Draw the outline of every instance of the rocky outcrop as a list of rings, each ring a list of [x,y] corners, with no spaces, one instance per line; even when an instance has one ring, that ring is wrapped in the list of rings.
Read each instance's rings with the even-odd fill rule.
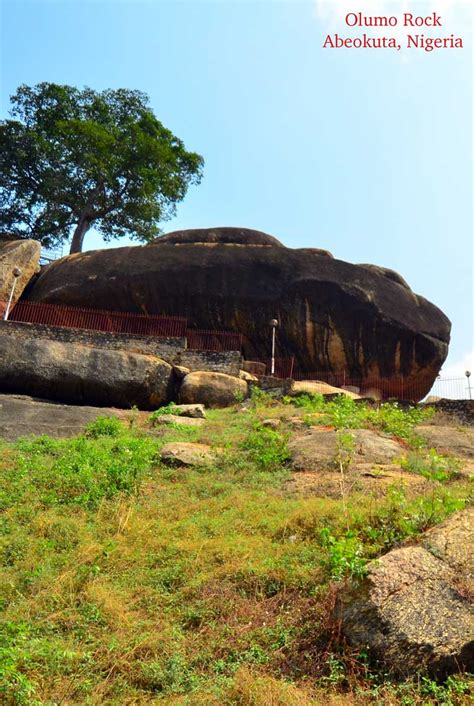
[[[6,395],[0,394],[0,438],[9,441],[14,441],[21,437],[47,435],[54,438],[66,438],[75,436],[83,433],[85,426],[94,421],[100,416],[113,416],[126,421],[129,413],[123,410],[109,408],[60,404],[21,395]]]
[[[472,577],[474,565],[472,552],[474,511],[470,509],[452,517],[442,525],[424,535],[421,546],[410,546],[394,550],[369,565],[368,576],[364,583],[353,590],[342,592],[338,609],[344,633],[351,643],[364,648],[369,647],[373,656],[391,671],[405,675],[426,671],[438,678],[459,670],[473,671],[474,667],[474,615],[469,597],[473,591]]]
[[[42,398],[75,404],[83,404],[129,408],[135,405],[141,409],[154,409],[169,402],[172,382],[172,367],[164,361],[152,356],[95,348],[89,346],[30,338],[17,338],[0,333],[0,391],[32,395]]]
[[[4,313],[14,284],[14,291],[12,301],[12,309],[26,287],[35,273],[39,272],[39,263],[41,248],[39,241],[29,240],[15,240],[11,241],[0,241],[0,318]],[[14,271],[19,272],[18,277],[15,277]]]
[[[181,385],[179,393],[179,399],[181,403],[191,404],[196,403],[201,403],[210,408],[216,408],[229,406],[235,403],[238,397],[246,397],[248,393],[248,387],[247,382],[239,378],[227,375],[223,373],[205,372],[193,372],[186,376]]]
[[[388,464],[399,459],[405,455],[406,451],[401,445],[394,440],[380,435],[370,429],[356,429],[345,432],[342,437],[337,431],[325,428],[314,427],[305,434],[293,436],[288,445],[293,470],[303,472],[307,471],[334,470],[338,469],[338,458],[350,459],[351,464]]]
[[[227,329],[244,333],[244,354],[247,359],[263,360],[269,357],[271,335],[270,320],[276,318],[279,322],[277,333],[277,357],[295,356],[297,369],[301,371],[346,371],[348,378],[383,379],[404,376],[404,396],[419,400],[429,391],[447,355],[451,323],[436,306],[412,292],[402,278],[388,270],[371,266],[349,264],[316,251],[288,249],[269,235],[244,229],[216,228],[171,233],[146,246],[87,252],[66,257],[44,268],[27,295],[32,301],[154,314],[186,315],[191,327],[206,329]],[[400,395],[398,382],[394,394]],[[387,395],[392,394],[385,384]]]

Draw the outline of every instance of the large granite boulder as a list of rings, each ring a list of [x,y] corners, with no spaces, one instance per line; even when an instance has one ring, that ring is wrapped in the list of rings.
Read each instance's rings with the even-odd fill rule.
[[[181,385],[179,392],[179,399],[181,403],[190,404],[203,404],[207,407],[216,408],[230,406],[236,403],[238,398],[245,398],[248,393],[248,386],[247,382],[239,378],[222,373],[202,371],[204,372],[192,372],[185,377]]]
[[[0,318],[4,313],[14,284],[14,290],[11,307],[13,307],[20,297],[25,288],[35,273],[39,272],[39,263],[41,248],[39,241],[29,240],[16,240],[8,241],[0,240]],[[20,273],[16,278],[14,274],[15,270]]]
[[[368,577],[359,587],[341,592],[338,609],[344,634],[351,643],[365,649],[368,645],[373,656],[391,671],[401,674],[414,674],[424,671],[440,678],[459,670],[474,671],[474,615],[472,604],[474,565],[472,547],[474,536],[474,510],[470,509],[454,516],[422,537],[421,546],[409,546],[394,550],[369,565]]]
[[[0,331],[0,390],[68,403],[118,407],[127,409],[135,405],[141,409],[154,409],[169,402],[172,385],[172,367],[164,361],[153,356],[97,348],[71,343],[62,343],[45,339],[19,338]]]
[[[187,316],[191,328],[239,330],[243,334],[245,358],[260,360],[269,358],[271,337],[270,320],[275,318],[280,322],[277,333],[277,357],[296,356],[295,369],[302,371],[346,371],[348,378],[376,379],[403,376],[405,396],[420,399],[428,392],[447,355],[451,323],[438,308],[412,291],[399,275],[383,268],[352,264],[335,259],[326,252],[315,249],[289,249],[265,233],[233,228],[217,228],[175,232],[159,238],[151,245],[82,253],[66,257],[44,268],[27,295],[31,301],[154,314]],[[399,383],[394,389],[399,394]]]

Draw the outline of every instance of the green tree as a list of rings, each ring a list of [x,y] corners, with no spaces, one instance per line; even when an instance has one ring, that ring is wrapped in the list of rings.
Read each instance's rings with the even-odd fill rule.
[[[202,175],[203,161],[201,155],[186,151],[183,142],[161,124],[150,108],[147,96],[139,91],[122,89],[98,92],[88,88],[81,90],[70,86],[51,83],[41,83],[33,87],[20,86],[12,99],[11,119],[0,121],[0,233],[39,240],[47,247],[71,238],[71,253],[81,251],[85,234],[91,226],[98,230],[106,241],[128,235],[140,241],[150,241],[160,233],[158,224],[174,215],[177,203],[183,199],[189,185],[199,183]]]

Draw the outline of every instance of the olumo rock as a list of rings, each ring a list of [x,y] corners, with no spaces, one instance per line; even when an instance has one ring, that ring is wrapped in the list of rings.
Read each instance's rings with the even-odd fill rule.
[[[385,269],[352,264],[314,252],[287,248],[269,235],[244,229],[213,228],[171,233],[150,245],[89,252],[67,257],[44,268],[27,295],[30,300],[114,310],[147,312],[151,314],[181,315],[186,312],[190,326],[203,329],[229,329],[244,334],[243,354],[247,360],[268,360],[271,335],[270,320],[278,316],[277,357],[295,356],[296,370],[312,372],[346,372],[348,378],[377,380],[403,376],[406,398],[420,399],[429,391],[447,355],[451,323],[436,306],[411,291],[399,276]],[[392,394],[399,394],[398,380]]]
[[[39,270],[39,263],[41,248],[39,241],[29,240],[16,240],[12,241],[0,241],[0,316],[4,314],[14,283],[15,284],[11,307],[12,309],[31,279]],[[15,267],[19,269],[20,275],[16,278],[14,274]]]
[[[473,561],[472,548],[474,512],[472,509],[454,516],[422,537],[422,546],[409,546],[394,550],[369,565],[367,578],[362,584],[341,592],[336,614],[342,621],[343,633],[351,644],[365,648],[369,647],[372,655],[391,671],[403,675],[414,674],[424,670],[437,678],[461,670],[473,671],[474,667],[474,613],[468,596],[473,590]]]
[[[239,397],[246,397],[248,393],[248,387],[247,383],[239,378],[222,373],[202,371],[203,372],[192,372],[185,377],[181,385],[179,392],[179,399],[180,403],[189,404],[199,403],[203,404],[207,407],[214,408],[230,406],[235,403]]]
[[[45,339],[24,338],[18,339],[0,331],[0,389],[4,392],[27,394],[42,398],[68,403],[129,408],[135,405],[141,409],[155,409],[169,401],[173,368],[164,361],[153,356],[97,348],[69,343],[62,343]]]

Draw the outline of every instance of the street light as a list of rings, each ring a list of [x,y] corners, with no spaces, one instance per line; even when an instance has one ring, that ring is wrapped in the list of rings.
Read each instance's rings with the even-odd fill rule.
[[[22,273],[21,269],[15,266],[12,271],[13,277],[14,277],[12,286],[7,306],[3,319],[7,321],[9,314],[11,305],[16,285],[18,279]]]
[[[471,372],[469,371],[465,371],[465,375],[467,379],[469,394],[469,399],[472,400],[472,394],[471,390],[470,381]]]
[[[275,372],[275,350],[276,332],[276,328],[279,323],[277,319],[273,319],[269,322],[272,329],[272,345],[271,368],[271,376],[273,376]]]

